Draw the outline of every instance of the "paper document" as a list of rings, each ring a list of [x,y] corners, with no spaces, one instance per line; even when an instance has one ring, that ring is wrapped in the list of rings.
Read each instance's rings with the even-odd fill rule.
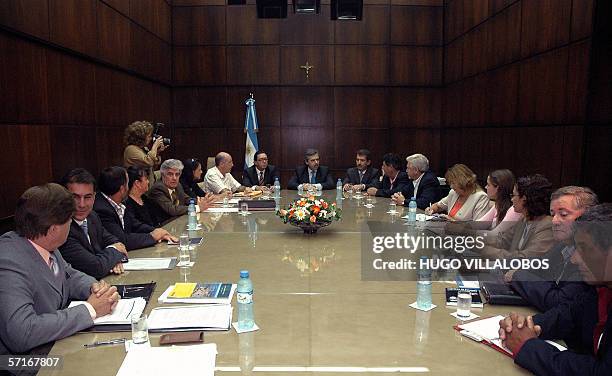
[[[228,200],[228,204],[238,204],[240,198],[232,198]],[[219,201],[215,201],[215,204],[223,204],[223,200]]]
[[[139,298],[125,299],[120,299],[117,305],[112,313],[104,316],[99,317],[94,320],[94,325],[116,325],[131,324],[131,315],[140,315],[144,311],[146,304],[146,300],[140,297]],[[74,301],[70,303],[69,308],[85,303],[82,301]]]
[[[214,330],[229,330],[231,322],[232,310],[232,305],[217,304],[215,305],[181,306],[175,307],[159,307],[152,310],[148,320],[150,330],[174,329],[175,330],[197,329]]]
[[[216,344],[203,344],[188,346],[154,347],[132,348],[127,354],[116,376],[163,376],[174,375],[189,376],[193,375],[202,376],[213,376],[215,367],[217,351]]]
[[[229,207],[225,208],[221,207],[211,207],[204,211],[204,213],[228,213],[237,212],[240,210],[236,207]]]
[[[123,264],[125,270],[157,270],[170,269],[174,258],[130,258],[128,262]]]
[[[189,294],[185,297],[180,290],[176,290],[177,285],[179,288],[186,284],[178,284],[171,285],[162,293],[158,299],[158,303],[184,303],[207,304],[230,304],[237,286],[236,284],[222,283],[215,282],[217,283],[197,283],[190,284]]]

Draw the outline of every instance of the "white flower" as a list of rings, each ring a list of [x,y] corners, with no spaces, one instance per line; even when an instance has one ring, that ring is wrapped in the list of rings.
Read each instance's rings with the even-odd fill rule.
[[[327,218],[327,211],[325,210],[321,210],[318,215],[319,217],[323,218]]]
[[[306,216],[307,214],[305,210],[301,209],[300,209],[295,212],[295,216],[297,220],[303,220]]]

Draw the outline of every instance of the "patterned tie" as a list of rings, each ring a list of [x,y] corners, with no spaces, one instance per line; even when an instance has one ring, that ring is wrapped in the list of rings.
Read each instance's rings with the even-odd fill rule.
[[[311,172],[310,181],[311,184],[315,184],[316,182],[316,172]]]
[[[175,204],[175,206],[179,204],[178,199],[176,193],[176,191],[173,191],[171,194],[171,199],[174,206]]]
[[[88,226],[87,219],[86,219],[82,222],[81,227],[86,237],[88,237]]]
[[[359,170],[359,175],[360,179],[359,181],[360,185],[362,183],[363,177],[365,173],[366,172],[360,171]]]
[[[55,276],[57,277],[59,274],[59,267],[57,261],[57,260],[54,254],[50,254],[49,263],[50,268]]]
[[[262,171],[263,172],[259,172],[259,180],[258,185],[262,186],[264,183],[264,172]]]

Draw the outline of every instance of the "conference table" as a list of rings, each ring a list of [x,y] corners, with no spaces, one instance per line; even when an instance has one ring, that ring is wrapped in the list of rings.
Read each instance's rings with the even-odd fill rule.
[[[158,306],[157,298],[168,286],[177,282],[237,282],[241,268],[249,270],[254,286],[254,312],[259,331],[238,335],[234,330],[205,333],[205,342],[217,344],[216,374],[327,375],[342,373],[377,374],[392,372],[456,375],[506,375],[526,373],[508,357],[491,348],[462,336],[452,327],[460,322],[450,314],[455,310],[445,305],[445,287],[454,287],[450,282],[433,281],[432,301],[438,307],[425,313],[408,306],[416,300],[417,286],[416,281],[368,281],[362,279],[362,232],[369,221],[399,223],[407,209],[399,207],[400,215],[388,215],[389,199],[375,198],[373,208],[366,208],[363,200],[344,193],[341,220],[321,229],[315,234],[304,234],[301,229],[285,224],[272,212],[254,212],[246,217],[236,213],[199,213],[203,243],[192,252],[193,267],[158,271],[130,271],[118,276],[110,276],[105,279],[112,284],[157,282],[157,287],[145,311]],[[116,375],[126,354],[123,345],[105,346],[87,349],[83,344],[125,336],[131,333],[80,333],[56,342],[49,355],[62,355],[63,369],[40,371],[40,375]],[[130,252],[130,257],[162,257],[177,256],[178,250],[165,244],[159,244],[154,247]],[[529,308],[484,305],[483,309],[472,309],[475,314],[486,317],[510,312],[533,313]],[[185,215],[164,226],[175,235],[185,231],[187,219]],[[282,190],[280,201],[281,208],[298,198],[297,192]],[[333,191],[322,192],[325,199],[335,201],[337,193]],[[151,346],[159,346],[159,334],[151,333]],[[234,322],[237,316],[234,298]]]

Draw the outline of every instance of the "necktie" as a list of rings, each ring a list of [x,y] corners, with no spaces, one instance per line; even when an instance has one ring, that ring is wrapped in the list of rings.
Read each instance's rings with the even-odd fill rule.
[[[49,263],[50,268],[55,276],[57,277],[59,274],[59,267],[57,263],[57,261],[54,254],[50,254]]]
[[[311,184],[315,184],[316,182],[316,172],[311,172],[310,181]]]
[[[86,237],[88,237],[88,228],[87,219],[86,219],[82,222],[81,227]]]
[[[607,287],[597,287],[598,299],[598,321],[594,329],[593,341],[593,345],[594,353],[597,354],[600,342],[600,339],[607,322],[609,305],[612,301],[612,291]]]
[[[173,191],[171,194],[171,199],[174,206],[178,205],[178,199],[176,193],[176,191]]]
[[[264,183],[264,172],[262,171],[263,172],[259,172],[259,180],[258,185],[262,186]]]
[[[360,178],[359,182],[360,184],[362,183],[363,177],[365,173],[366,172],[359,171],[359,178]]]

